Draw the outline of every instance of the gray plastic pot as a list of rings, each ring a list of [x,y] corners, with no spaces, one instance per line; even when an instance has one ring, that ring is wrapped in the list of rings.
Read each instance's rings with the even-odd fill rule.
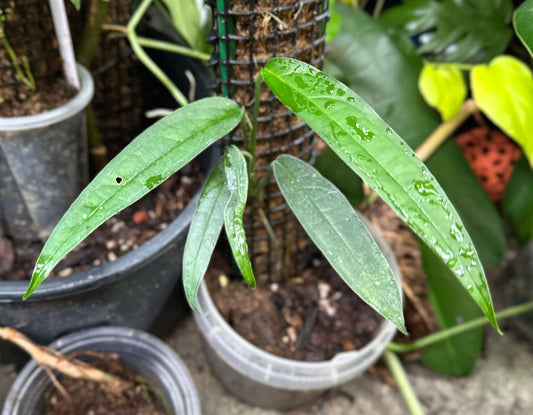
[[[387,320],[383,321],[373,339],[361,349],[355,351],[340,353],[330,360],[318,362],[302,362],[279,357],[262,350],[241,337],[224,319],[219,313],[210,296],[204,282],[200,288],[198,299],[200,313],[193,314],[203,336],[207,357],[213,371],[225,388],[240,399],[252,405],[284,411],[295,408],[315,399],[329,389],[350,381],[364,371],[379,358],[396,333],[395,326]],[[391,249],[382,237],[365,218],[359,215],[382,250],[397,279],[401,280],[400,270]]]
[[[17,328],[38,343],[47,344],[65,334],[86,328],[109,325],[124,326],[145,330],[151,327],[167,301],[171,309],[162,317],[167,319],[171,317],[175,321],[179,318],[178,313],[185,300],[177,290],[181,290],[181,279],[182,255],[187,232],[200,194],[200,188],[193,200],[168,227],[135,250],[131,251],[112,262],[62,278],[47,278],[28,300],[22,301],[22,297],[28,286],[28,281],[0,281],[0,326],[8,326]],[[213,167],[220,153],[218,148],[212,147],[198,158],[202,170],[206,172]],[[16,348],[0,341],[0,361],[20,360],[21,355]]]
[[[186,367],[179,357],[164,343],[148,333],[122,327],[101,327],[82,331],[71,334],[59,339],[49,346],[58,350],[62,353],[67,354],[81,350],[95,351],[105,353],[117,353],[125,364],[136,373],[147,379],[161,399],[169,415],[200,415],[200,404],[195,386]],[[26,415],[36,413],[43,409],[43,395],[52,385],[49,376],[35,361],[31,361],[23,369],[16,378],[4,403],[2,415]]]
[[[86,121],[84,110],[92,98],[94,90],[92,77],[86,69],[78,65],[81,87],[76,96],[62,106],[40,114],[20,117],[0,118],[0,227],[6,235],[16,239],[32,240],[45,239],[87,182],[88,178],[88,159]]]

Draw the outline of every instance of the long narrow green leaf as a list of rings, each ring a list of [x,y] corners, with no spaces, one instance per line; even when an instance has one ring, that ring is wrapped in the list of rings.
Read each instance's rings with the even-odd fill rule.
[[[183,254],[183,271],[182,276],[184,289],[187,300],[193,310],[198,311],[197,304],[197,295],[200,283],[206,271],[224,223],[224,210],[230,196],[226,184],[223,159],[221,158],[207,180],[202,191],[195,213],[190,226]]]
[[[346,197],[332,184],[310,165],[292,156],[282,154],[273,163],[274,174],[282,194],[307,233],[340,276],[360,297],[377,311],[396,325],[399,330],[406,334],[404,322],[400,287],[381,251],[364,225],[359,219]]]
[[[248,246],[246,241],[246,237],[243,225],[243,215],[247,199],[248,191],[248,173],[246,161],[243,155],[236,146],[231,145],[227,147],[224,157],[224,162],[227,187],[230,193],[229,199],[225,208],[224,217],[224,221],[226,232],[230,246],[238,267],[247,283],[251,288],[255,288],[256,284],[250,260],[248,256]]]
[[[448,266],[484,312],[491,323],[499,330],[494,314],[492,302],[484,272],[473,244],[459,216],[439,184],[410,148],[405,143],[360,97],[343,84],[312,67],[296,60],[285,58],[274,58],[262,69],[264,80],[281,101],[301,118],[339,155],[342,160],[364,180],[390,205],[399,216],[437,255]]]
[[[243,110],[233,101],[223,98],[207,98],[188,105],[167,116],[143,132],[118,155],[98,174],[73,203],[53,231],[37,261],[30,285],[24,297],[28,297],[48,275],[55,265],[71,250],[89,234],[106,220],[144,195],[190,161],[201,152],[229,132],[238,125],[243,115]]]
[[[425,244],[421,244],[421,249],[424,267],[427,278],[429,296],[441,330],[472,320],[483,314],[468,294],[453,276],[449,270],[434,254]],[[434,370],[449,376],[465,376],[471,373],[475,365],[482,352],[484,327],[479,327],[451,337],[427,347],[421,357],[421,361],[427,366]]]

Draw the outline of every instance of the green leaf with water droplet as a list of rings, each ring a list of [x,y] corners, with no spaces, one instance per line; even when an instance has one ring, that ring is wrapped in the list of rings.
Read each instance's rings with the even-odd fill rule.
[[[477,105],[493,122],[522,147],[529,161],[531,168],[533,165],[533,75],[528,66],[513,56],[499,56],[491,61],[489,65],[477,65],[471,72],[471,87],[473,97]]]
[[[159,121],[139,135],[98,174],[73,203],[55,228],[44,247],[37,261],[29,287],[24,297],[27,298],[41,283],[59,261],[89,234],[111,216],[133,203],[186,164],[220,138],[226,135],[238,125],[243,115],[243,110],[233,101],[223,98],[207,98],[190,104],[177,110]],[[123,180],[117,181],[117,176]]]
[[[528,0],[523,3],[518,8],[515,12],[513,18],[513,22],[516,33],[525,46],[533,57],[533,0]]]
[[[224,217],[224,222],[227,236],[235,261],[245,280],[251,288],[255,288],[256,284],[250,260],[248,254],[248,247],[245,233],[243,225],[243,216],[248,194],[248,187],[249,183],[247,166],[245,158],[239,149],[235,145],[231,145],[226,148],[224,156],[224,164],[226,179],[226,183],[230,196],[225,208]]]
[[[268,62],[262,72],[265,81],[279,99],[311,127],[339,156],[344,162],[376,191],[421,239],[425,241],[444,263],[453,263],[452,271],[465,288],[473,286],[472,296],[494,327],[498,328],[485,275],[477,254],[459,216],[435,178],[399,136],[355,93],[337,80],[302,62],[286,58],[274,58]]]
[[[421,94],[429,105],[437,109],[440,113],[443,120],[446,121],[453,117],[459,110],[467,94],[467,88],[462,74],[457,65],[451,64],[426,64],[421,71],[418,86]]]
[[[441,330],[472,320],[483,315],[480,310],[469,295],[452,275],[450,270],[445,266],[425,244],[420,245],[422,255],[424,270],[427,277],[428,293],[434,312]],[[466,376],[471,373],[482,352],[484,327],[478,327],[461,334],[449,337],[426,348],[420,359],[427,366],[434,370],[449,376]]]
[[[183,269],[182,276],[184,289],[187,300],[193,310],[198,311],[197,304],[197,294],[202,279],[208,266],[214,249],[218,240],[224,221],[224,211],[230,196],[226,183],[223,159],[221,158],[209,176],[204,186],[193,218],[190,226],[183,253]]]
[[[274,175],[281,191],[288,204],[310,237],[342,279],[366,302],[395,325],[401,332],[406,333],[404,322],[400,287],[380,249],[343,194],[310,165],[292,156],[282,154],[273,163]]]

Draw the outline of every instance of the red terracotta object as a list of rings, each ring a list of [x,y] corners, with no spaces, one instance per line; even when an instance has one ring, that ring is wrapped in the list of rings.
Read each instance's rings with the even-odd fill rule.
[[[514,168],[514,164],[521,154],[520,148],[506,136],[497,130],[491,130],[485,127],[477,127],[460,134],[457,138],[457,143],[461,148],[474,173],[493,202],[496,203],[500,202],[506,185],[511,175]]]

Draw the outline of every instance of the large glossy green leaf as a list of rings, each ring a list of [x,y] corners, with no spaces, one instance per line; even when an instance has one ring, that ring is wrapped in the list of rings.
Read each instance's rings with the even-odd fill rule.
[[[532,167],[533,167],[533,74],[528,66],[513,56],[503,55],[492,60],[489,65],[478,65],[472,69],[470,74],[472,94],[477,106],[499,127],[522,147]]]
[[[238,125],[243,115],[243,110],[233,101],[223,98],[206,98],[179,109],[156,123],[142,133],[106,166],[83,191],[73,203],[55,228],[44,247],[37,261],[30,285],[25,296],[26,299],[39,285],[61,259],[90,233],[106,220],[147,193],[220,138],[227,134]]]
[[[221,158],[209,176],[204,186],[193,218],[190,226],[183,253],[183,269],[182,276],[184,289],[187,300],[193,310],[198,311],[197,304],[197,294],[202,279],[206,271],[224,223],[224,211],[230,196],[226,183],[223,159]]]
[[[338,13],[343,16],[341,30],[327,46],[327,53],[324,66],[324,71],[347,85],[371,105],[378,114],[414,148],[434,130],[439,122],[439,114],[426,104],[418,89],[418,78],[423,65],[422,59],[417,54],[411,42],[404,36],[390,35],[384,27],[365,13],[338,2],[335,6]]]
[[[512,0],[478,0],[474,1],[466,0],[407,0],[402,4],[390,9],[382,15],[382,19],[386,24],[397,27],[401,27],[412,36],[424,35],[417,38],[420,44],[418,52],[425,55],[431,60],[442,60],[458,62],[480,62],[490,59],[504,51],[512,35],[512,31],[508,25],[511,18],[513,7]]]
[[[533,239],[533,172],[523,155],[516,164],[513,172],[505,190],[502,202],[502,210],[504,215],[512,227],[515,235],[523,245]]]
[[[234,145],[230,145],[226,149],[224,156],[224,163],[226,179],[226,183],[230,196],[225,208],[224,217],[224,222],[227,236],[235,261],[245,280],[251,288],[255,288],[256,284],[250,260],[248,256],[248,247],[245,233],[243,225],[243,216],[248,194],[248,173],[246,161],[240,150]]]
[[[421,249],[423,261],[428,283],[428,293],[441,329],[445,329],[481,316],[481,311],[453,275],[425,244],[421,244]],[[434,370],[449,376],[465,376],[471,373],[477,360],[481,354],[483,342],[483,326],[449,338],[428,347],[421,356],[421,361],[427,366]]]
[[[404,322],[400,287],[380,249],[374,241],[363,223],[359,220],[353,208],[341,192],[310,165],[292,156],[282,155],[273,162],[274,175],[281,191],[288,204],[307,233],[332,266],[353,291],[377,311],[396,325],[399,330],[406,334]]]
[[[516,33],[530,53],[533,57],[533,0],[525,0],[515,12],[513,18],[513,22]]]
[[[418,90],[418,78],[423,65],[421,57],[417,55],[410,41],[396,32],[390,34],[388,29],[364,13],[343,4],[336,4],[337,12],[344,17],[341,30],[328,46],[325,69],[338,79],[344,82],[359,95],[415,150],[422,142],[439,124],[439,115],[425,103]],[[489,267],[498,267],[505,251],[505,236],[501,219],[498,212],[482,188],[454,141],[450,140],[427,161],[427,166],[437,179],[460,215],[472,239],[484,266]],[[460,183],[456,180],[461,177]]]
[[[289,58],[274,58],[261,70],[265,81],[280,100],[301,118],[339,155],[342,160],[364,180],[386,201],[404,222],[428,244],[431,248],[451,269],[484,312],[493,325],[498,328],[484,272],[473,244],[459,216],[436,180],[402,139],[356,94],[343,84],[307,64]]]
[[[485,191],[480,186],[470,167],[464,158],[463,153],[454,140],[449,140],[428,160],[427,165],[443,188],[459,213],[467,230],[471,236],[484,266],[490,268],[498,267],[506,250],[506,238],[501,217]]]

